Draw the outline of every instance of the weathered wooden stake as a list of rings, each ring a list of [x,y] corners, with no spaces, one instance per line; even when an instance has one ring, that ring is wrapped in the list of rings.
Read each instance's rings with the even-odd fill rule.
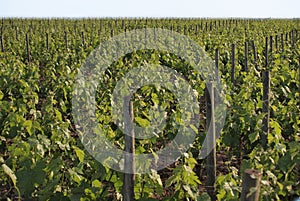
[[[134,145],[135,140],[134,125],[133,103],[130,99],[130,96],[126,96],[124,99],[124,106],[125,110],[128,109],[129,114],[129,118],[126,114],[128,114],[128,113],[124,112],[125,130],[125,134],[124,138],[125,144],[125,153],[124,168],[125,172],[124,174],[123,195],[123,200],[126,201],[133,201],[134,199],[134,191],[135,169],[135,160],[134,156],[135,150],[135,143]]]
[[[206,109],[207,113],[206,118],[206,124],[208,139],[207,144],[208,142],[207,147],[212,149],[207,158],[207,181],[206,185],[207,187],[207,191],[211,198],[211,201],[216,201],[216,188],[215,184],[216,178],[216,140],[215,119],[215,99],[218,97],[215,97],[214,84],[213,86],[212,82],[207,82],[206,85],[205,95],[206,99]],[[215,57],[215,71],[216,75],[214,76],[218,76],[219,52],[218,48],[217,50],[216,48]]]
[[[81,33],[82,41],[82,46],[85,47],[85,38],[83,30]]]
[[[273,36],[270,36],[270,52],[269,50],[270,54],[272,54],[273,50]]]
[[[0,38],[1,48],[2,52],[5,52],[4,41],[3,36],[1,33]]]
[[[27,33],[26,35],[26,46],[27,56],[27,60],[30,64],[30,59],[31,61],[30,56],[30,50],[29,41],[29,37]]]
[[[64,31],[65,39],[65,43],[67,51],[68,49],[68,36],[67,31]]]
[[[252,43],[253,56],[255,67],[258,68],[257,63],[257,52],[254,40],[253,39],[251,43]]]
[[[276,35],[275,38],[275,46],[277,52],[278,50],[278,35]]]
[[[123,18],[121,22],[122,26],[123,31],[125,28],[125,22]]]
[[[244,70],[245,72],[248,71],[248,42],[245,42],[245,51],[244,49],[245,53],[245,57]]]
[[[293,48],[294,44],[294,30],[292,30],[291,33],[291,45]]]
[[[215,201],[216,199],[216,189],[215,185],[216,177],[216,153],[215,144],[216,146],[215,139],[215,127],[214,106],[214,91],[213,84],[210,82],[207,83],[206,92],[206,108],[207,112],[206,119],[206,127],[208,128],[207,132],[208,138],[207,136],[208,142],[207,148],[208,147],[214,147],[207,157],[207,181],[206,185],[207,187],[207,191],[211,198],[211,201]]]
[[[114,31],[115,30],[111,29],[111,33],[110,34],[112,38],[114,35]]]
[[[19,30],[18,27],[15,27],[16,36],[16,40],[19,40],[18,31]]]
[[[98,33],[98,40],[100,43],[101,39],[101,30],[99,28]]]
[[[262,132],[261,139],[262,147],[265,148],[267,147],[268,139],[267,139],[269,132],[269,122],[270,114],[269,110],[270,92],[270,71],[269,67],[268,50],[268,38],[266,38],[265,57],[265,68],[263,72],[262,71],[263,85],[263,97],[262,95],[263,106],[262,111],[265,116],[263,117],[262,128]]]
[[[49,36],[47,32],[46,33],[46,49],[49,50]]]
[[[262,175],[258,170],[251,169],[247,169],[244,173],[242,182],[242,186],[241,201],[259,201],[260,189],[260,183]]]
[[[284,48],[284,34],[281,34],[281,47],[282,53],[285,49]]]

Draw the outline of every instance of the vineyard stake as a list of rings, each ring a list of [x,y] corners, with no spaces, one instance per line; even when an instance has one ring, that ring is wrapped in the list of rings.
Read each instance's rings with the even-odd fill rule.
[[[16,40],[19,40],[18,33],[18,27],[15,27],[16,36]]]
[[[47,52],[49,49],[49,36],[47,32],[46,33],[46,46]]]
[[[278,50],[278,35],[276,35],[275,38],[275,46],[277,52]]]
[[[215,113],[214,109],[215,105],[215,98],[214,86],[211,81],[205,84],[207,84],[207,86],[205,91],[206,103],[206,109],[207,113],[206,118],[206,127],[211,130],[207,130],[207,135],[210,135],[207,137],[208,141],[208,146],[206,147],[213,147],[212,151],[209,154],[207,158],[207,191],[211,198],[211,201],[215,201],[216,199],[216,188],[215,184],[216,178],[216,146],[215,148],[216,143],[216,139],[215,120]],[[215,56],[215,73],[216,73],[215,77],[216,77],[218,72],[219,56],[219,51],[220,50],[216,49]]]
[[[294,47],[294,30],[292,30],[291,33],[291,46]]]
[[[66,50],[68,50],[68,36],[67,31],[64,31],[65,36],[65,40]]]
[[[272,54],[273,50],[273,36],[270,36],[270,52],[269,50],[270,54],[271,54]],[[270,55],[270,56],[271,56],[271,55]]]
[[[211,130],[207,130],[208,140],[208,147],[214,147],[207,157],[207,191],[211,198],[211,201],[215,201],[216,199],[216,189],[215,185],[216,177],[216,159],[215,138],[215,128],[214,107],[214,91],[213,84],[210,82],[207,83],[206,92],[206,108],[207,112],[206,119],[206,127]]]
[[[99,43],[101,40],[100,41],[101,38],[101,30],[99,28],[98,33],[98,37]]]
[[[262,71],[263,85],[263,94],[262,98],[263,104],[262,111],[265,116],[263,117],[262,128],[262,134],[261,139],[262,147],[265,149],[267,147],[268,139],[267,139],[269,132],[269,122],[270,114],[269,110],[270,90],[270,75],[268,55],[268,37],[266,38],[265,57],[265,68],[263,72]]]
[[[284,51],[284,34],[281,34],[281,49],[283,53]]]
[[[3,36],[1,33],[0,38],[1,48],[2,52],[5,52],[4,41]]]
[[[126,115],[124,119],[125,123],[125,130],[126,134],[124,135],[125,147],[125,152],[124,169],[125,171],[124,176],[123,193],[123,197],[124,201],[133,201],[134,199],[134,194],[135,166],[135,160],[134,155],[135,151],[134,138],[135,140],[134,126],[133,122],[134,120],[133,107],[133,103],[130,99],[130,96],[127,96],[124,98],[124,108],[128,107],[129,111],[129,119]],[[129,105],[125,105],[127,103],[129,103]]]
[[[260,183],[262,175],[258,170],[250,169],[246,169],[244,172],[243,178],[242,180],[242,184],[241,201],[259,201],[260,189]]]
[[[83,30],[81,33],[82,41],[82,46],[85,47],[85,38]]]
[[[30,64],[30,52],[29,41],[29,37],[27,33],[26,36],[26,46],[27,56],[27,60]]]
[[[248,71],[248,42],[245,42],[245,59],[244,70],[245,72]]]

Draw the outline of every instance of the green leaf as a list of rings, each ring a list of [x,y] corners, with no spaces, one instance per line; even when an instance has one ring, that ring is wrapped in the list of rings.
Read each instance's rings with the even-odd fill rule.
[[[92,187],[100,188],[102,185],[102,184],[99,180],[95,179],[97,180],[92,181]]]
[[[161,180],[160,176],[155,170],[151,169],[151,174],[149,175],[151,179],[155,181],[161,186],[163,185]]]
[[[55,108],[55,113],[57,118],[61,123],[62,121],[62,114],[56,109]]]
[[[79,161],[82,162],[84,161],[84,155],[85,157],[84,151],[79,148],[75,146],[72,146],[72,148],[73,148],[75,152],[77,157],[78,157]]]
[[[183,189],[187,192],[190,197],[195,199],[195,195],[192,191],[189,185],[183,185]]]
[[[31,120],[28,120],[24,121],[23,125],[26,129],[29,135],[32,135],[32,121]]]
[[[84,177],[78,174],[78,173],[71,169],[68,170],[68,171],[70,174],[73,180],[74,181],[79,184],[81,183],[81,182],[84,178]]]
[[[253,143],[258,140],[259,137],[259,133],[257,131],[256,133],[252,133],[248,135],[248,137],[251,143]]]
[[[146,127],[150,125],[150,122],[147,120],[140,117],[135,117],[135,121],[142,127]]]
[[[278,122],[274,121],[271,121],[270,123],[270,127],[274,129],[276,135],[281,135],[281,129],[282,131],[281,127]]]
[[[3,92],[0,90],[0,100],[2,100],[4,96]]]
[[[15,186],[16,186],[17,178],[13,171],[9,168],[11,167],[9,167],[5,164],[2,164],[2,168],[5,173],[10,177],[14,185]]]

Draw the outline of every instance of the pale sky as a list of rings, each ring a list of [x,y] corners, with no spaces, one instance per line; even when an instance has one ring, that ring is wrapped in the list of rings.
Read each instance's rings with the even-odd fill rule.
[[[83,1],[75,0],[6,0],[0,0],[0,18],[3,17],[214,17],[240,17],[263,18],[300,18],[300,0],[205,0],[207,1],[199,0],[153,0],[149,1],[141,0],[97,0],[85,0]]]

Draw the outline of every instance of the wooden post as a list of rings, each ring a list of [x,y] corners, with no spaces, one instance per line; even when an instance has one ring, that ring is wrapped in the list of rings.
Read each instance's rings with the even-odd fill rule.
[[[206,109],[207,113],[206,118],[207,135],[208,142],[207,147],[209,148],[213,147],[207,158],[207,181],[206,185],[207,191],[210,197],[211,197],[211,201],[216,201],[216,188],[215,184],[216,178],[216,140],[215,119],[215,113],[214,109],[215,105],[215,96],[214,87],[211,81],[206,83],[207,86],[205,91],[206,103]],[[215,64],[216,66],[215,71],[217,75],[219,60],[219,51],[220,50],[216,49],[215,58]]]
[[[111,29],[111,33],[110,34],[112,38],[114,35],[114,31],[115,30]]]
[[[18,27],[15,27],[16,36],[16,40],[19,40],[18,33],[18,29],[19,31]]]
[[[3,36],[1,33],[0,38],[1,48],[2,52],[5,52],[4,41]]]
[[[232,57],[231,61],[232,59],[231,74],[231,81],[234,85],[235,83],[235,44],[232,44],[231,49]]]
[[[126,29],[125,28],[125,22],[123,18],[121,22],[122,26],[122,30]]]
[[[85,40],[84,31],[81,32],[82,42],[82,46],[85,47]]]
[[[278,50],[278,35],[276,35],[275,38],[275,46],[277,52]]]
[[[135,148],[134,141],[135,143],[134,124],[133,103],[130,99],[130,96],[126,96],[124,99],[124,108],[126,111],[126,107],[129,111],[129,117],[125,114],[128,114],[125,112],[124,120],[125,122],[125,134],[124,138],[125,144],[125,153],[124,168],[125,172],[124,174],[123,195],[123,200],[126,201],[133,201],[134,199],[134,191],[135,169],[135,157],[134,159]]]
[[[68,38],[67,31],[64,31],[65,39],[65,43],[67,51],[68,49]]]
[[[4,27],[4,18],[2,18],[1,21],[1,33],[3,33]]]
[[[100,43],[101,40],[101,29],[99,29],[98,32],[98,39]]]
[[[269,50],[270,54],[272,54],[273,50],[273,36],[270,36],[270,52]]]
[[[252,44],[253,54],[254,63],[256,68],[258,67],[257,64],[257,50],[256,49],[254,40],[252,40]]]
[[[219,62],[219,50],[217,47],[215,54],[215,58],[216,72],[216,77],[217,75],[216,79],[218,76]]]
[[[30,52],[29,41],[29,37],[27,33],[26,35],[26,46],[27,56],[27,60],[30,64],[30,59],[31,61],[30,56]]]
[[[206,138],[208,139],[208,143],[207,147],[214,147],[207,157],[207,181],[206,185],[207,191],[210,197],[211,197],[211,201],[215,201],[216,199],[216,189],[215,185],[216,175],[216,162],[215,135],[215,128],[214,107],[214,91],[213,84],[210,82],[207,83],[206,92],[206,108],[207,112],[206,119],[207,135],[210,135]]]
[[[281,49],[283,53],[284,50],[284,34],[281,34]]]
[[[263,72],[262,71],[263,85],[263,97],[262,95],[263,106],[262,111],[265,116],[263,117],[262,128],[261,142],[264,149],[267,147],[269,130],[269,122],[270,114],[269,110],[270,90],[270,75],[268,55],[268,38],[266,38],[265,57],[265,68]]]
[[[245,57],[244,70],[245,72],[248,71],[248,42],[245,42]]]
[[[260,183],[262,175],[258,170],[250,169],[246,169],[243,176],[242,184],[241,201],[259,201],[260,189]]]
[[[125,27],[124,32],[124,37],[127,38],[127,29]]]
[[[46,33],[46,46],[47,52],[49,49],[49,36],[47,32]]]

